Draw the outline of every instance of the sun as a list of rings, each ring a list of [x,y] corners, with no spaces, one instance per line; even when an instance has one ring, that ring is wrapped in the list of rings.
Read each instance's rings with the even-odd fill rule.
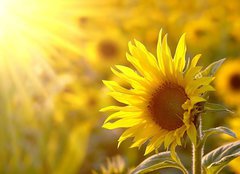
[[[1,87],[1,92],[5,95],[16,95],[23,100],[36,93],[47,96],[49,91],[47,89],[44,77],[51,76],[51,79],[55,79],[56,75],[53,70],[52,66],[57,64],[63,60],[70,59],[77,57],[82,53],[77,40],[83,35],[78,24],[78,18],[82,15],[81,6],[81,1],[75,0],[64,1],[64,0],[11,0],[0,0],[0,79],[3,84]]]
[[[66,62],[74,61],[80,57],[81,51],[79,40],[83,34],[79,25],[79,18],[87,9],[83,7],[82,0],[0,0],[0,79],[1,125],[0,131],[2,144],[5,148],[1,149],[2,158],[4,162],[1,166],[2,171],[10,171],[11,174],[20,171],[27,174],[30,170],[34,173],[41,173],[43,170],[49,173],[76,173],[85,155],[78,150],[85,149],[91,127],[87,122],[81,123],[69,129],[60,130],[70,122],[57,123],[56,128],[50,130],[48,125],[54,123],[54,98],[70,79],[67,77],[60,77],[59,72],[65,75],[69,73],[64,70],[59,68]],[[69,161],[74,157],[74,163],[69,167]],[[64,134],[68,134],[62,139],[55,138]],[[55,159],[58,158],[54,164],[47,159]],[[58,146],[59,142],[64,142],[64,146]],[[13,151],[7,149],[7,147],[12,147]],[[54,154],[60,149],[61,153]],[[25,147],[32,147],[26,151]],[[51,155],[41,156],[46,153]],[[77,142],[80,136],[81,140]],[[43,165],[42,161],[45,161]]]

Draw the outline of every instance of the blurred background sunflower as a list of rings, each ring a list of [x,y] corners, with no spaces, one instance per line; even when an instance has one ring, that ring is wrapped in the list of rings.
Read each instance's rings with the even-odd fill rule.
[[[240,59],[238,58],[234,59],[230,59],[225,62],[218,71],[216,75],[215,85],[219,95],[226,104],[232,106],[236,106],[234,107],[240,106],[240,68],[239,70],[240,64]]]
[[[116,79],[109,70],[115,64],[130,66],[125,57],[128,41],[135,38],[147,46],[151,52],[155,51],[159,31],[162,27],[164,32],[169,33],[169,44],[172,50],[176,46],[179,36],[186,32],[186,40],[188,47],[187,58],[202,52],[201,64],[206,64],[222,58],[231,58],[217,74],[215,86],[220,93],[211,96],[211,100],[223,103],[234,111],[238,111],[240,107],[238,96],[239,71],[238,67],[240,54],[239,47],[240,41],[239,26],[240,14],[240,2],[236,0],[211,0],[207,1],[195,0],[182,1],[178,0],[167,1],[151,0],[147,1],[141,0],[108,0],[104,1],[64,0],[0,0],[0,96],[1,107],[0,112],[0,173],[25,173],[37,174],[50,173],[89,174],[93,171],[100,173],[115,167],[105,167],[106,159],[121,155],[122,160],[117,157],[117,161],[124,161],[124,170],[118,170],[123,173],[140,163],[143,159],[143,149],[128,149],[132,141],[127,140],[116,150],[117,138],[121,135],[123,130],[117,128],[113,133],[101,128],[107,115],[98,112],[104,105],[121,105],[106,95],[108,91],[102,83],[102,79],[116,81],[129,90],[130,86],[120,79]],[[240,116],[230,116],[226,113],[218,113],[217,116],[204,117],[205,127],[212,127],[225,124],[231,126],[236,130],[240,129],[237,124],[232,125],[232,123],[239,123]],[[237,167],[227,168],[223,173],[240,173]],[[108,166],[122,167],[121,162],[108,162]],[[215,147],[222,142],[215,140],[206,147]],[[181,156],[185,157],[191,152],[181,151]],[[166,174],[176,173],[175,171],[165,170]],[[227,138],[222,141],[232,141]],[[186,159],[185,164],[189,165]]]

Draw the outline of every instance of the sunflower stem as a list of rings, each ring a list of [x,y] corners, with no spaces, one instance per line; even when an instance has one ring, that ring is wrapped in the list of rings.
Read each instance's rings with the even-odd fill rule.
[[[202,140],[202,127],[201,123],[202,124],[201,116],[200,113],[196,119],[197,136],[197,141],[196,145],[194,144],[192,145],[193,153],[193,161],[192,166],[193,164],[192,170],[193,168],[193,174],[202,174],[202,163],[203,147],[201,142]]]

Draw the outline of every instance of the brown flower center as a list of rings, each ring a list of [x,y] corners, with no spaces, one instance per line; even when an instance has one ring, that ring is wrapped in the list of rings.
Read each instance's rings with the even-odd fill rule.
[[[104,40],[100,42],[98,46],[98,50],[101,56],[104,58],[108,59],[116,56],[117,55],[119,50],[118,49],[117,45],[114,41],[108,40]]]
[[[89,20],[87,17],[83,16],[79,18],[79,22],[80,26],[87,24],[87,23]]]
[[[186,101],[188,98],[185,92],[184,88],[179,85],[171,83],[166,83],[162,85],[154,92],[148,106],[151,115],[153,120],[162,128],[170,131],[179,128],[184,124],[183,121],[183,117],[184,111],[182,107],[182,106]]]
[[[197,29],[195,32],[196,36],[201,37],[205,36],[207,33],[205,30],[201,29]]]
[[[235,91],[239,91],[240,89],[240,74],[234,74],[230,79],[230,88]]]

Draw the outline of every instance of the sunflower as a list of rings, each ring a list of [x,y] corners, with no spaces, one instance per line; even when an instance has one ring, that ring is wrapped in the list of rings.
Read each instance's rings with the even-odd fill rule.
[[[212,19],[211,20],[211,16],[206,16],[203,16],[191,19],[185,25],[183,29],[183,31],[189,33],[187,38],[189,41],[191,49],[193,50],[193,49],[198,51],[199,49],[199,45],[201,45],[201,48],[204,49],[210,50],[214,48],[219,43],[220,33],[218,29],[217,31],[218,25],[218,23]],[[213,38],[210,41],[209,37]]]
[[[102,30],[98,33],[96,33],[96,37],[93,39],[88,40],[86,46],[86,56],[88,61],[94,70],[100,71],[101,73],[105,72],[107,67],[114,65],[116,63],[124,63],[125,59],[121,58],[123,57],[125,53],[127,48],[125,44],[127,40],[125,35],[124,34],[116,25],[109,23],[107,28],[102,26]],[[104,61],[104,64],[101,64],[103,61]],[[100,67],[99,64],[100,64],[102,65]]]
[[[230,33],[231,39],[230,37],[231,41],[236,42],[240,42],[240,34],[236,31],[239,31],[240,27],[240,24],[232,21],[237,21],[239,20],[239,16],[232,18],[231,21],[232,27],[230,29]]]
[[[173,153],[176,146],[182,144],[183,137],[186,132],[192,142],[196,144],[196,128],[194,122],[199,110],[202,111],[202,104],[205,100],[202,96],[203,93],[214,89],[209,85],[213,79],[212,77],[203,77],[199,74],[202,68],[196,65],[201,55],[196,55],[191,62],[186,63],[185,58],[186,51],[185,38],[185,34],[181,37],[177,46],[174,58],[173,59],[167,41],[167,34],[162,40],[162,31],[160,31],[157,48],[157,60],[139,41],[135,40],[135,45],[129,42],[129,46],[130,54],[127,53],[127,60],[135,67],[137,71],[125,66],[117,65],[115,70],[112,68],[113,73],[124,80],[131,85],[131,89],[126,89],[114,81],[103,81],[106,86],[111,90],[110,95],[124,105],[118,106],[108,106],[100,111],[115,111],[105,121],[103,127],[109,129],[122,128],[126,128],[119,140],[119,144],[128,138],[134,137],[132,147],[141,147],[141,145],[149,141],[144,154],[147,154],[160,147],[163,143],[165,148],[169,148]]]
[[[108,98],[103,95],[107,92],[105,92],[105,89],[101,89],[100,87],[93,83],[89,84],[87,84],[82,81],[78,81],[79,78],[73,77],[69,81],[54,97],[54,120],[58,123],[62,123],[66,122],[65,124],[69,123],[71,127],[85,120],[92,120],[96,121],[99,109],[110,102],[110,98]],[[81,80],[85,80],[82,77]],[[84,92],[81,91],[86,91]]]
[[[225,103],[231,106],[240,106],[240,72],[239,67],[240,63],[240,59],[233,59],[225,62],[219,69],[216,75],[215,85],[219,96],[222,98]]]

